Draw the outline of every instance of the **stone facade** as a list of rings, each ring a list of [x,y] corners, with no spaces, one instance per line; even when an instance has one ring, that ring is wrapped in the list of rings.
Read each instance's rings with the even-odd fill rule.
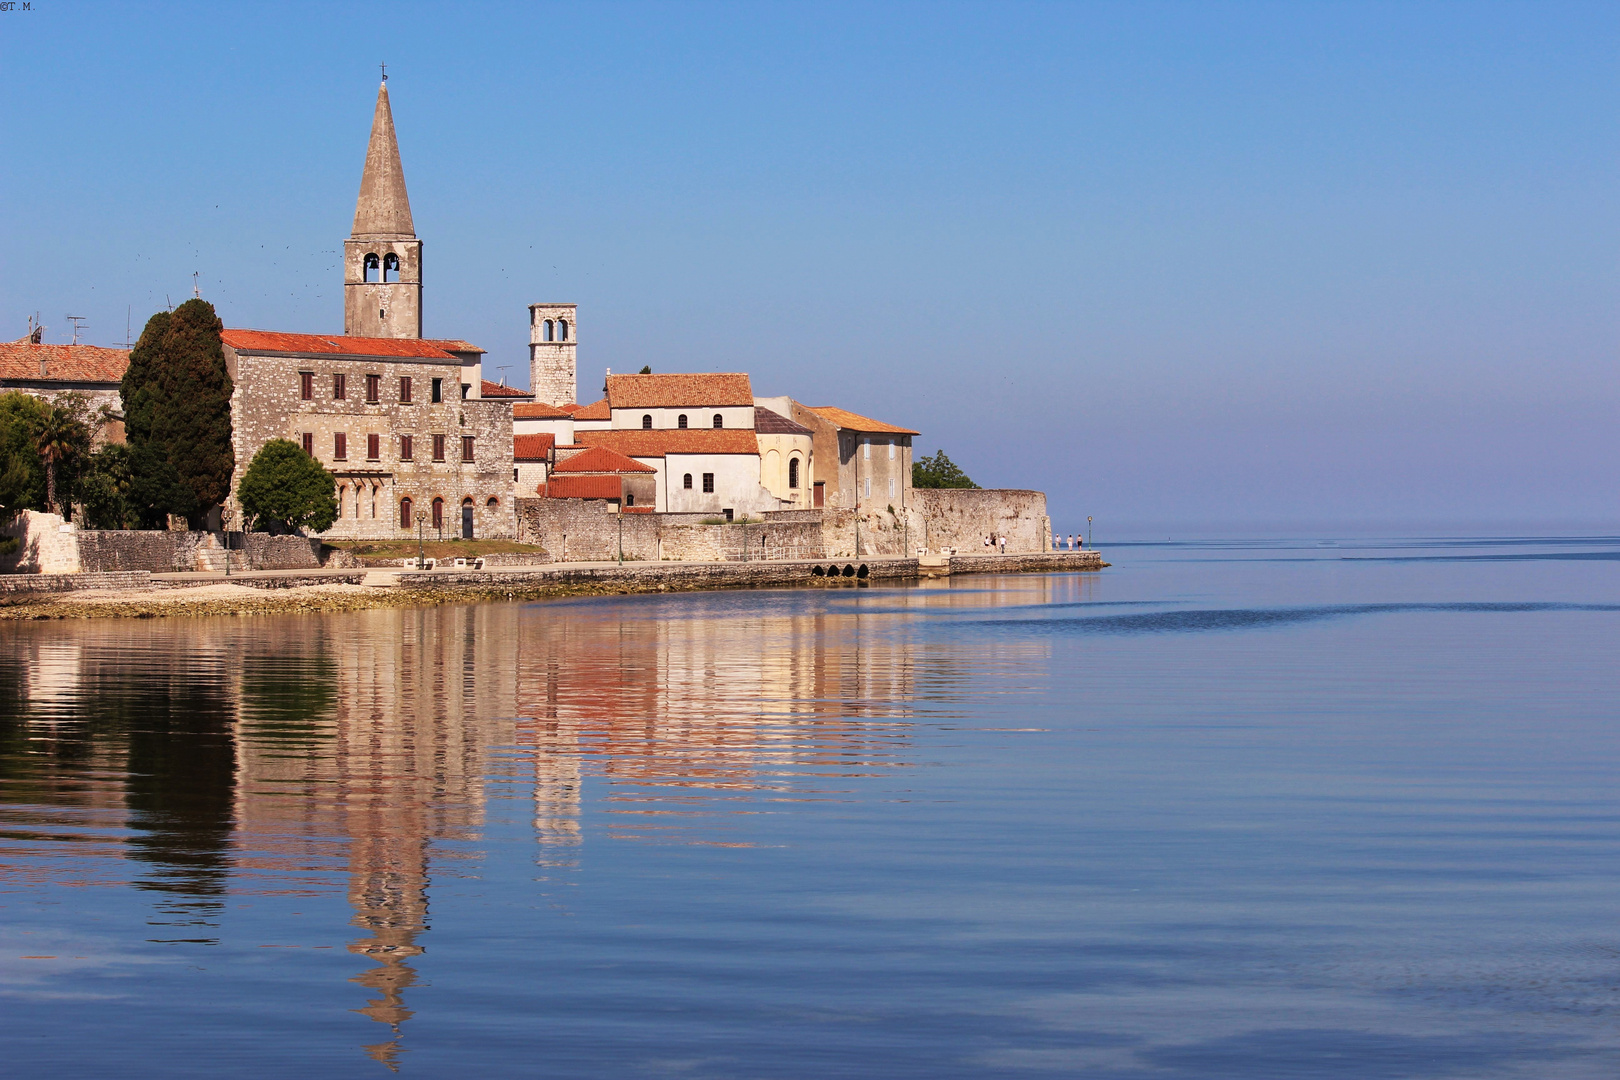
[[[911,493],[910,530],[916,546],[925,546],[931,551],[953,548],[964,554],[985,553],[984,538],[992,534],[1007,537],[1006,551],[1009,555],[1051,551],[1050,519],[1047,515],[1046,496],[1040,491],[1009,489],[914,489]]]
[[[811,505],[867,510],[892,508],[902,512],[908,504],[911,487],[912,438],[918,433],[831,407],[809,407],[792,400],[790,419],[813,432],[814,473]]]
[[[232,481],[233,493],[258,450],[270,439],[285,438],[304,445],[337,477],[341,513],[326,538],[385,540],[417,535],[416,510],[432,513],[435,499],[440,506],[438,527],[430,517],[424,527],[430,537],[462,535],[463,506],[471,506],[474,537],[509,538],[515,534],[512,403],[498,399],[460,398],[462,364],[456,356],[441,353],[438,359],[309,352],[304,354],[256,352],[226,344],[225,355],[234,386],[232,405],[236,468]],[[361,347],[351,339],[328,339],[336,349]],[[463,438],[472,438],[473,461],[463,462]],[[401,522],[402,499],[411,499],[411,522]],[[377,401],[368,401],[369,379],[375,379]],[[303,397],[306,374],[314,389],[309,400]],[[435,461],[435,436],[439,437],[444,459]],[[343,398],[336,397],[336,376],[343,376]],[[433,401],[433,380],[439,381],[439,401]],[[401,379],[411,379],[408,402]],[[230,509],[241,515],[233,494]],[[407,459],[404,436],[411,440]]]
[[[757,559],[822,558],[826,551],[820,514],[771,514],[763,523],[723,525],[702,523],[702,514],[619,514],[606,501],[571,499],[519,500],[519,540],[542,545],[555,561],[601,561],[617,559],[622,538],[624,558],[639,561],[741,561]]]
[[[557,406],[577,402],[576,347],[577,325],[577,305],[569,303],[537,303],[529,306],[531,339],[530,344],[531,388],[537,402]]]

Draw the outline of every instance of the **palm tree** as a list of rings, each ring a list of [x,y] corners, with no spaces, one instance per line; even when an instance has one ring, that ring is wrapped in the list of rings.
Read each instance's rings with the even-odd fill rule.
[[[55,513],[57,509],[57,465],[65,458],[73,454],[76,449],[78,429],[81,425],[68,409],[53,405],[48,408],[37,436],[36,445],[46,471],[46,512]]]

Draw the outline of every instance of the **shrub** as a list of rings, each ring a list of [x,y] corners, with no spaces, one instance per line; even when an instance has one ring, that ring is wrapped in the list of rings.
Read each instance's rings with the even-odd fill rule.
[[[335,477],[298,445],[284,438],[266,442],[254,457],[239,486],[237,495],[246,518],[245,525],[269,531],[326,530],[336,520],[337,510]]]

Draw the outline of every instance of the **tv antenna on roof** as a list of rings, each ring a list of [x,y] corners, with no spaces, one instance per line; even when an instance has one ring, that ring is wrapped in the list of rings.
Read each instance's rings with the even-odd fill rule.
[[[382,81],[386,82],[388,77],[386,73],[386,63],[381,63],[380,66],[382,73]]]
[[[501,373],[500,385],[504,387],[506,383],[505,371],[512,365],[498,365],[495,369]]]
[[[126,339],[122,346],[126,348],[132,348],[134,343],[131,339],[132,325],[132,305],[128,305],[126,313]]]
[[[70,344],[77,345],[79,338],[82,324],[86,322],[88,317],[68,315],[63,317],[72,324],[72,338]]]
[[[200,298],[200,289],[198,283],[199,272],[194,272],[193,276],[194,278],[194,298]]]

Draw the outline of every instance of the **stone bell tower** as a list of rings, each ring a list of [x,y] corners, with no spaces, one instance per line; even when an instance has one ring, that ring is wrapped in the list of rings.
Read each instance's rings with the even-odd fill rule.
[[[420,338],[422,334],[422,243],[415,234],[391,112],[385,77],[378,94],[351,236],[344,244],[344,334],[351,336],[391,338]]]
[[[577,402],[576,367],[576,305],[571,303],[537,303],[530,305],[531,331],[531,388],[537,402],[555,405]]]

